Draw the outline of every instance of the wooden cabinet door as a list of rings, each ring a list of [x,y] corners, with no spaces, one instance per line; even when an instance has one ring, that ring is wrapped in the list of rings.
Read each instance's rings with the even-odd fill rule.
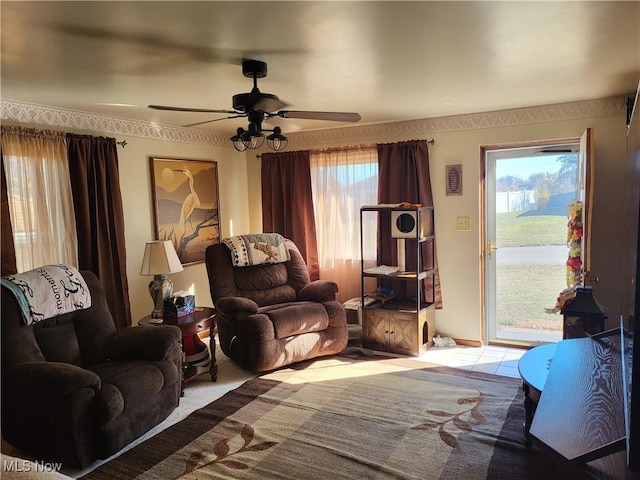
[[[397,353],[404,353],[410,355],[416,355],[419,353],[416,314],[402,313],[395,312],[390,314],[389,325],[389,342],[390,350]]]
[[[363,321],[363,347],[372,349],[414,356],[422,354],[428,348],[428,344],[433,336],[434,322],[434,307],[424,310],[420,314],[380,309],[365,309]]]
[[[379,310],[365,310],[365,316],[363,338],[366,347],[374,349],[387,350],[388,346],[389,328],[389,313]]]

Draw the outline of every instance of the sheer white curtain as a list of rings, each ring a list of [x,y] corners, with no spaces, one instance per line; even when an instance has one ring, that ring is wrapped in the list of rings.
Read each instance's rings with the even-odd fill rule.
[[[310,157],[311,167],[312,190],[316,223],[320,278],[335,281],[339,287],[338,300],[343,302],[351,298],[360,296],[361,291],[360,236],[360,206],[377,204],[378,169],[377,158],[377,150],[375,146],[362,146],[360,147],[336,148],[319,151],[311,151]],[[366,231],[364,237],[364,252],[367,265],[375,263],[376,235],[375,225],[373,231]]]
[[[62,263],[77,266],[77,238],[68,164],[66,136],[63,132],[36,130],[19,127],[2,127],[2,152],[7,184],[8,200],[14,239],[17,271],[21,272],[52,263]]]

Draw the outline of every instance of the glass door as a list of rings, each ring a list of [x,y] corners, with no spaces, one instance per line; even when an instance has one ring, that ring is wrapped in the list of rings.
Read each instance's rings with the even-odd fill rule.
[[[485,150],[485,242],[484,248],[486,337],[489,342],[532,345],[562,340],[562,316],[552,311],[558,294],[567,287],[567,261],[569,254],[567,239],[568,206],[579,197],[577,190],[579,144],[547,145],[534,147]]]

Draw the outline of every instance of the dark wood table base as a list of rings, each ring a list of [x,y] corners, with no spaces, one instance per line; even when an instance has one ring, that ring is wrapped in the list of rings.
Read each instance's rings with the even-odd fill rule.
[[[521,358],[518,364],[519,373],[523,381],[523,390],[525,397],[524,401],[525,413],[525,421],[523,424],[525,445],[529,447],[533,444],[530,437],[530,431],[534,415],[544,387],[550,367],[552,359],[556,349],[556,344],[548,344],[532,348],[525,353]]]
[[[196,307],[196,310],[191,314],[181,317],[169,317],[165,318],[159,323],[149,315],[139,321],[139,325],[145,326],[162,325],[174,325],[179,327],[182,332],[183,364],[182,395],[184,395],[185,384],[198,374],[196,366],[185,364],[184,343],[184,339],[196,335],[208,329],[209,333],[211,360],[209,370],[210,377],[212,382],[217,381],[218,368],[216,360],[215,327],[216,329],[216,312],[214,308],[208,307]]]
[[[525,413],[525,421],[523,424],[525,445],[529,448],[532,444],[530,436],[530,430],[537,405],[540,398],[541,392],[531,386],[524,381],[522,387],[525,397],[524,401]]]

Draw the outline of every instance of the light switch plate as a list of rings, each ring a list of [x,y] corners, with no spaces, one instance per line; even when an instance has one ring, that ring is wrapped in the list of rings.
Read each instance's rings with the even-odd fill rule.
[[[460,231],[469,231],[470,229],[470,220],[469,216],[460,216],[462,217],[457,217],[457,230]]]

